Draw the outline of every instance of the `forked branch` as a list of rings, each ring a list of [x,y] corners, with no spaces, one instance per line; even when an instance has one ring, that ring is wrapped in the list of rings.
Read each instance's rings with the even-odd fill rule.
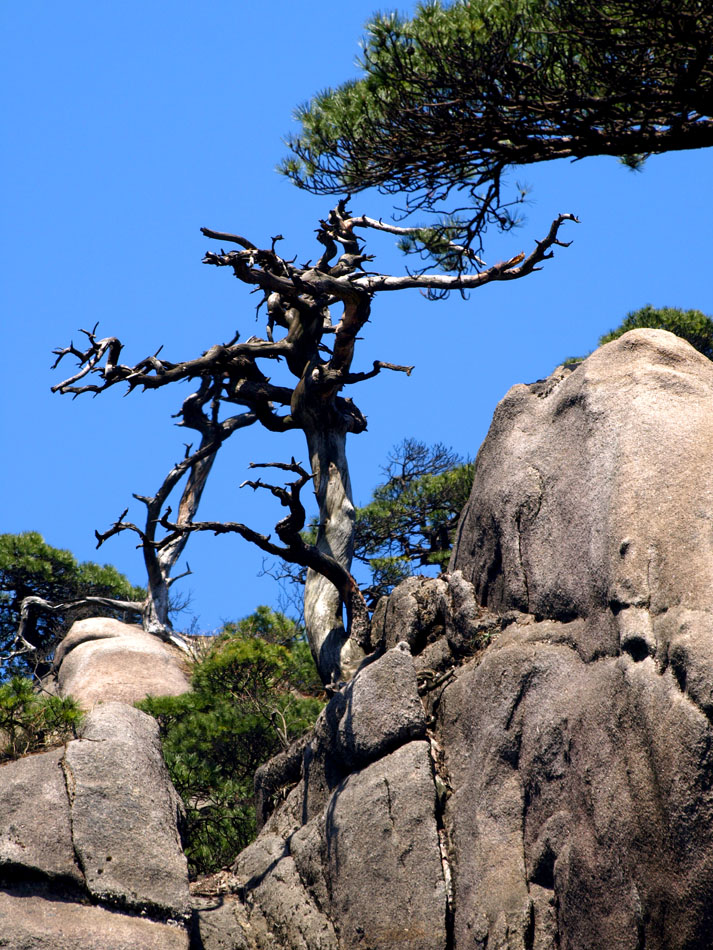
[[[208,531],[214,534],[237,533],[267,553],[306,568],[310,568],[328,579],[337,589],[346,607],[349,636],[364,649],[369,645],[369,619],[367,607],[358,585],[348,569],[333,557],[304,540],[301,533],[306,523],[306,512],[300,497],[301,490],[313,477],[293,459],[288,463],[251,463],[249,468],[274,468],[296,474],[298,478],[284,486],[264,482],[260,479],[244,481],[242,486],[270,491],[288,510],[288,514],[276,524],[275,531],[283,545],[276,544],[269,535],[262,534],[242,523],[206,521],[181,524],[170,520],[171,508],[167,509],[159,522],[169,533],[162,544],[170,544],[174,536],[200,531]]]

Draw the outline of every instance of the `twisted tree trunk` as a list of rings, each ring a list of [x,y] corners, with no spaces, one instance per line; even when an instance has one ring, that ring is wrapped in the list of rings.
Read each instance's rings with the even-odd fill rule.
[[[346,429],[305,428],[319,511],[319,522],[316,546],[320,552],[331,556],[349,573],[353,555],[355,510],[353,503],[346,451]],[[310,568],[307,573],[304,598],[305,623],[313,653],[324,683],[336,678],[349,680],[366,654],[355,637],[350,637],[344,623],[343,600],[338,589],[323,575]]]

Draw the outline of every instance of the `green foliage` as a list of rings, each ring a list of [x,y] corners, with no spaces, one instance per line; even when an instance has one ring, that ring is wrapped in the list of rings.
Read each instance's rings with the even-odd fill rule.
[[[458,242],[467,234],[468,221],[453,215],[441,216],[437,225],[425,228],[418,228],[414,232],[399,239],[396,246],[405,254],[418,254],[422,260],[426,261],[430,259],[437,262],[440,269],[447,273],[462,271],[464,262],[463,248]],[[503,222],[508,217],[507,230],[521,223],[521,219],[511,214],[509,210],[503,210]],[[527,192],[523,188],[521,192],[523,202]]]
[[[69,551],[52,547],[46,543],[38,532],[31,531],[18,534],[0,534],[0,657],[9,652],[19,624],[21,602],[27,596],[38,596],[56,605],[91,595],[131,601],[145,599],[145,591],[133,585],[112,566],[86,562],[79,563]],[[4,665],[0,659],[0,677],[4,678],[13,673],[32,673],[38,662],[50,656],[57,640],[61,638],[69,622],[89,614],[86,610],[50,615],[38,611],[32,627],[27,633],[27,639],[37,647],[37,655],[18,657]],[[93,606],[89,612],[93,615],[124,616],[119,612]]]
[[[83,714],[73,697],[63,698],[36,693],[31,679],[15,676],[0,685],[0,762],[9,759],[13,759],[31,752],[41,751],[75,736],[76,730],[83,718]]]
[[[387,479],[375,488],[367,505],[356,509],[354,548],[354,558],[369,570],[369,580],[360,587],[372,608],[381,596],[389,594],[396,585],[422,568],[445,569],[448,563],[459,518],[471,491],[474,472],[473,463],[462,458],[441,443],[429,446],[415,439],[406,439],[392,450],[382,471]],[[279,578],[299,588],[304,585],[306,570],[284,563]],[[317,531],[315,521],[301,534],[307,543],[315,544]]]
[[[440,443],[430,447],[413,439],[407,439],[394,449],[384,470],[387,480],[375,489],[370,502],[357,510],[355,542],[355,557],[368,565],[371,572],[371,581],[366,593],[372,603],[414,572],[414,568],[432,566],[444,569],[449,561],[454,535],[461,512],[468,498],[473,483],[473,463],[464,460]]]
[[[349,80],[335,89],[327,88],[295,110],[295,117],[302,127],[299,137],[287,140],[294,153],[282,164],[282,171],[302,186],[309,184],[309,179],[319,175],[323,168],[322,159],[330,156],[344,190],[363,189],[365,178],[373,177],[378,156],[374,156],[370,168],[367,156],[357,147],[349,148],[350,143],[360,143],[360,135],[388,125],[400,97],[419,98],[423,83],[437,82],[442,66],[440,57],[457,41],[470,43],[474,57],[488,49],[490,35],[507,26],[507,20],[538,5],[526,2],[494,2],[479,0],[446,5],[436,1],[418,4],[415,17],[407,19],[394,12],[378,14],[367,24],[360,64],[364,74],[362,80]],[[402,81],[395,85],[390,83],[395,65]]]
[[[177,697],[148,698],[137,705],[157,718],[160,727],[164,754],[174,784],[185,804],[187,815],[186,853],[192,875],[212,872],[229,863],[253,838],[256,830],[253,797],[253,776],[258,767],[311,727],[323,705],[321,684],[300,628],[283,615],[261,605],[253,615],[225,626],[203,659],[196,663],[192,677],[192,691]]]
[[[508,189],[505,176],[511,168],[554,159],[614,154],[630,169],[640,170],[648,154],[713,145],[713,128],[710,123],[713,62],[710,53],[713,7],[698,0],[554,0],[429,0],[418,4],[410,19],[391,13],[378,14],[367,24],[360,61],[361,77],[319,93],[295,112],[301,131],[287,140],[291,153],[280,169],[298,186],[319,194],[353,193],[372,187],[409,196],[398,207],[438,214],[457,214],[461,220],[455,236],[446,224],[442,233],[475,248],[490,224],[506,231],[518,222],[509,209],[525,200],[517,189]],[[424,241],[408,242],[404,249],[421,251],[435,242],[427,232]]]
[[[620,156],[619,160],[622,165],[631,171],[638,172],[643,171],[648,156],[645,154],[632,154],[628,155]]]
[[[696,309],[686,310],[669,307],[655,308],[649,304],[638,310],[629,313],[619,327],[602,336],[599,341],[600,346],[610,342],[632,329],[649,328],[667,330],[686,340],[706,357],[713,360],[713,319]]]

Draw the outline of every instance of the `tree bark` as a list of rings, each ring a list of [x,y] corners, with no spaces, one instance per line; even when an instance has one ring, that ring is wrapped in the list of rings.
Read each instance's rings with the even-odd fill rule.
[[[305,431],[319,512],[319,523],[316,546],[323,553],[331,555],[349,572],[353,555],[355,514],[346,453],[346,430],[319,426],[316,419],[316,424],[305,426]],[[323,682],[350,679],[365,655],[364,650],[348,633],[345,626],[342,599],[336,587],[323,575],[308,569],[304,597],[304,614],[309,642]]]
[[[172,626],[169,616],[169,592],[172,582],[171,573],[182,553],[188,540],[188,534],[177,534],[167,545],[157,550],[151,545],[144,545],[144,559],[148,576],[149,595],[143,617],[143,626],[147,631],[163,638],[170,633]],[[216,450],[201,458],[190,467],[187,481],[180,500],[177,519],[180,524],[191,523],[197,512],[205,485],[216,455]],[[151,535],[151,542],[155,537],[155,531],[161,515],[161,508],[166,499],[160,491],[147,507],[147,529]],[[198,452],[211,446],[215,440],[212,436],[204,435]]]

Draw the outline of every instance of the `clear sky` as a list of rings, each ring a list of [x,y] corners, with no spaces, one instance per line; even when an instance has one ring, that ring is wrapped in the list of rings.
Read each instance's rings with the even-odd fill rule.
[[[62,374],[50,371],[52,349],[80,339],[77,329],[99,323],[99,335],[118,335],[126,345],[124,360],[132,363],[163,346],[166,359],[188,359],[240,329],[244,337],[256,332],[254,300],[229,273],[200,265],[207,243],[199,227],[241,232],[260,245],[281,232],[287,256],[315,257],[314,230],[331,201],[299,192],[273,170],[285,151],[281,138],[292,129],[292,109],[320,89],[352,77],[362,27],[374,8],[372,2],[159,2],[155,0],[75,0],[68,4],[25,0],[0,4],[3,133],[2,328],[2,532],[37,530],[54,546],[69,548],[78,558],[114,563],[136,583],[144,583],[142,563],[128,534],[95,551],[94,529],[105,530],[131,500],[131,492],[151,494],[183,451],[184,434],[170,420],[188,391],[70,398],[49,393]],[[578,214],[582,224],[565,226],[572,244],[536,275],[432,304],[413,291],[377,301],[354,369],[369,368],[374,358],[417,366],[413,375],[383,374],[350,393],[369,419],[369,431],[351,439],[352,476],[356,503],[366,503],[390,447],[408,436],[447,443],[466,456],[476,454],[497,402],[512,384],[542,378],[565,357],[591,351],[599,337],[644,303],[713,310],[710,210],[711,150],[652,157],[642,173],[631,173],[612,158],[532,167],[512,176],[533,186],[526,226],[485,246],[488,263],[530,248],[560,210]],[[202,630],[246,614],[260,603],[277,604],[279,590],[260,573],[263,556],[238,537],[194,537],[186,551],[194,575],[181,582]],[[236,435],[218,459],[199,517],[244,521],[268,533],[282,513],[276,505],[239,488],[249,462],[306,457],[299,435],[262,435],[253,428]],[[404,263],[386,237],[371,246],[382,269],[397,272]],[[364,193],[351,201],[355,213],[387,214],[385,199]],[[132,517],[141,518],[142,506],[133,502]]]

